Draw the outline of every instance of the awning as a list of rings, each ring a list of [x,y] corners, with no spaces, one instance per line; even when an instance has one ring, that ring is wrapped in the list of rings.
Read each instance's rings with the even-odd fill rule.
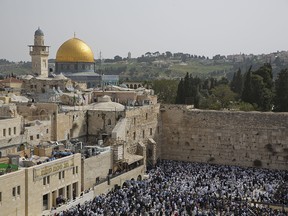
[[[139,161],[143,159],[143,156],[139,155],[133,155],[129,153],[125,153],[124,158],[128,160],[127,162],[128,164],[129,165],[138,161]]]
[[[155,143],[154,139],[150,138],[148,139],[151,144],[156,145],[156,141]]]

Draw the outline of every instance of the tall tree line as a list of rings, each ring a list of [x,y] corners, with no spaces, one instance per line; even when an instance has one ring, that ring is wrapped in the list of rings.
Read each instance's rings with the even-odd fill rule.
[[[187,73],[184,78],[179,81],[177,92],[175,104],[193,104],[197,108],[215,109],[239,107],[239,106],[246,110],[271,111],[288,112],[288,69],[283,69],[278,75],[274,82],[273,77],[272,66],[268,63],[266,63],[256,70],[252,70],[252,66],[243,74],[240,69],[234,73],[232,81],[229,83],[227,79],[217,80],[211,78],[203,80],[197,77],[193,77]]]

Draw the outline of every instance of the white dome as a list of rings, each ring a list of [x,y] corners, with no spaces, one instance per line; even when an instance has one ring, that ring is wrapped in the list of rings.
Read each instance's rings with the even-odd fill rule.
[[[52,79],[57,80],[65,80],[69,79],[66,77],[61,73],[57,75]]]
[[[111,97],[107,95],[103,95],[105,96],[99,97],[97,101],[100,102],[111,102]]]

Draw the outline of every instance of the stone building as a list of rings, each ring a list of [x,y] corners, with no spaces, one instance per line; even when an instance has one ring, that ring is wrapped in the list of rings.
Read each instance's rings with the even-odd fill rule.
[[[17,171],[5,174],[0,177],[0,207],[1,215],[41,215],[42,212],[57,206],[57,198],[62,197],[66,199],[72,199],[79,196],[81,191],[81,154],[75,154],[66,157],[48,162],[42,164],[20,169]]]
[[[44,35],[43,31],[39,28],[35,31],[34,38],[34,45],[29,45],[30,53],[32,64],[32,70],[33,74],[36,74],[42,77],[48,77],[48,62],[49,50],[49,46],[45,46],[44,43]]]

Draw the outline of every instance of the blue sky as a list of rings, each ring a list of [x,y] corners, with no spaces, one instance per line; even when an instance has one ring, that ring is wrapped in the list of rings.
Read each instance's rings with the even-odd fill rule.
[[[126,58],[128,52],[132,52],[132,57],[136,57],[148,51],[152,52],[159,51],[183,52],[192,54],[203,55],[211,57],[217,54],[224,54],[222,55],[245,53],[261,54],[284,50],[288,51],[288,0],[176,0],[107,0],[103,1],[97,0],[51,0],[47,1],[41,0],[0,0],[0,58],[5,58],[13,61],[30,60],[27,45],[32,44],[35,30],[40,26],[45,35],[45,44],[51,46],[49,58],[55,58],[57,50],[61,44],[72,37],[76,31],[76,36],[86,42],[93,50],[95,58],[98,58],[101,50],[103,58],[113,58],[116,54]]]

